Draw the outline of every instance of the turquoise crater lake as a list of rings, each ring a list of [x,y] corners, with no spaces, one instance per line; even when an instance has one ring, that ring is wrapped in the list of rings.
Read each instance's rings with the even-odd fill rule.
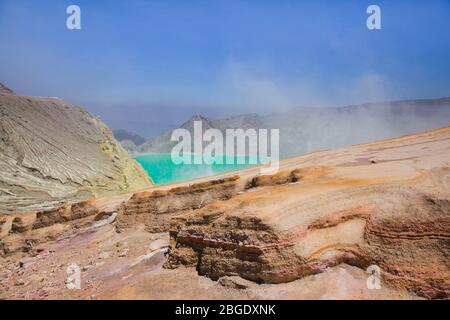
[[[232,159],[233,164],[214,164],[210,165],[206,164],[173,164],[170,153],[165,153],[163,154],[148,154],[136,156],[134,159],[140,164],[151,178],[155,184],[163,184],[191,180],[197,178],[243,169],[253,166],[255,164],[249,164],[249,158],[246,156],[224,156],[224,163]],[[245,164],[238,164],[238,160],[245,161]]]

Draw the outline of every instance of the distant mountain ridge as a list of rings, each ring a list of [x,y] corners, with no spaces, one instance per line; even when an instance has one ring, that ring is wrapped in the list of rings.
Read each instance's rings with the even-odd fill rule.
[[[299,107],[286,112],[262,116],[255,114],[246,114],[218,119],[209,119],[197,114],[179,127],[192,131],[194,121],[202,121],[204,130],[208,128],[216,128],[223,132],[228,128],[257,129],[268,128],[280,129],[280,153],[283,158],[302,154],[321,149],[327,149],[385,139],[448,125],[450,124],[450,97],[435,99],[409,100],[363,104],[338,107],[316,108]],[[177,142],[170,141],[172,129],[148,140],[136,149],[136,153],[168,153]]]
[[[5,86],[0,82],[0,94],[15,94],[14,91],[13,91]]]
[[[116,139],[120,142],[126,140],[132,141],[136,146],[143,144],[146,140],[145,138],[135,133],[122,129],[116,129],[118,130],[113,130],[113,134]]]

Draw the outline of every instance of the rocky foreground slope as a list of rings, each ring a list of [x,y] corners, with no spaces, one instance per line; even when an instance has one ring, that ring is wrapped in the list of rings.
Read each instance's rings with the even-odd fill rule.
[[[9,89],[0,84],[0,212],[5,213],[50,208],[69,201],[74,201],[122,191],[129,191],[148,186],[150,183],[145,173],[128,155],[113,137],[109,129],[101,121],[79,107],[72,106],[57,98],[19,96]]]
[[[18,214],[1,217],[0,250],[0,298],[164,298],[172,299],[205,298],[249,298],[253,299],[278,298],[341,298],[350,299],[373,298],[448,298],[450,291],[450,127],[409,136],[333,150],[318,152],[282,161],[280,173],[270,176],[260,176],[257,168],[166,186],[155,186],[145,191],[89,201],[49,211],[25,215]],[[73,262],[81,268],[81,290],[66,289],[67,266]],[[381,290],[368,289],[366,269],[374,264],[381,270]]]

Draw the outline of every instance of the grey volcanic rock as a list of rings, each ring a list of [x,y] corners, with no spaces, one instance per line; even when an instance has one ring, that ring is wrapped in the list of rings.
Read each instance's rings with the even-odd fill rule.
[[[123,129],[119,129],[117,130],[113,130],[113,134],[116,140],[117,140],[123,145],[122,141],[127,141],[127,140],[131,141],[137,146],[142,144],[145,142],[145,138],[137,134],[128,131]]]
[[[67,201],[85,199],[96,196],[143,188],[150,183],[143,169],[133,160],[113,137],[111,131],[101,121],[79,107],[72,106],[57,98],[28,97],[16,95],[10,90],[1,85],[0,95],[0,213],[6,213],[35,210],[54,206]]]
[[[14,92],[10,89],[5,86],[1,83],[0,84],[0,94],[14,94]]]
[[[223,132],[227,129],[241,128],[246,129],[274,128],[280,130],[280,156],[284,158],[324,149],[328,149],[369,142],[375,140],[392,138],[398,136],[450,125],[450,97],[441,99],[413,100],[378,103],[372,103],[352,106],[321,108],[296,108],[288,112],[271,114],[266,116],[261,116],[254,114],[249,114],[220,119],[209,119],[199,116],[195,116],[180,127],[190,130],[192,135],[193,120],[202,120],[204,130],[208,128],[216,128]],[[142,153],[168,153],[176,143],[170,141],[171,131],[167,131],[149,140],[137,149]]]
[[[132,155],[132,154],[136,153],[137,149],[137,147],[135,143],[131,140],[126,139],[124,140],[119,141],[121,145],[128,153]]]

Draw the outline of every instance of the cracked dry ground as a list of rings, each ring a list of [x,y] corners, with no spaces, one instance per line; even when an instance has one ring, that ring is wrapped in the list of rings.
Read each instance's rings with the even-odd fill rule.
[[[282,161],[279,173],[271,176],[258,176],[258,168],[178,184],[155,187],[135,193],[93,200],[46,211],[2,216],[0,220],[0,298],[7,299],[198,299],[381,299],[449,298],[450,284],[450,127],[400,138],[310,154]],[[81,290],[66,289],[67,267],[74,262],[81,268]],[[381,270],[381,290],[368,290],[366,268],[376,264]]]

